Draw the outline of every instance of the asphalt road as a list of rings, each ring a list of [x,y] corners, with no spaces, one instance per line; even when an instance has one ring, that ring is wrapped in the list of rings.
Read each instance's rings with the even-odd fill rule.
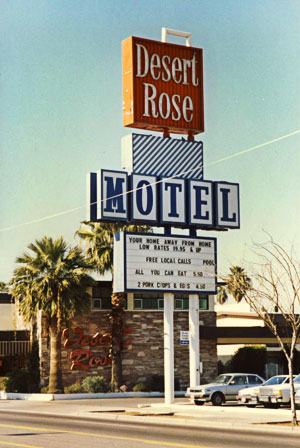
[[[300,445],[299,434],[279,434],[267,432],[239,431],[228,429],[218,430],[217,424],[212,428],[204,429],[178,426],[156,425],[144,423],[107,421],[98,419],[92,420],[77,418],[35,415],[0,411],[0,446],[35,448],[120,448],[188,447],[209,448],[246,448],[250,447],[254,448],[283,448],[296,447]]]

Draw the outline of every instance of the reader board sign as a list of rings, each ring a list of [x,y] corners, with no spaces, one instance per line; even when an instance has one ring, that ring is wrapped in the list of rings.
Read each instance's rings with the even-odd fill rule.
[[[139,37],[130,37],[122,42],[123,82],[123,126],[158,131],[162,132],[166,129],[173,133],[188,134],[193,135],[204,131],[203,71],[203,49],[144,39]]]
[[[114,244],[114,292],[175,292],[216,294],[217,260],[217,245],[216,238],[212,238],[179,236],[148,233],[121,232],[115,235]]]

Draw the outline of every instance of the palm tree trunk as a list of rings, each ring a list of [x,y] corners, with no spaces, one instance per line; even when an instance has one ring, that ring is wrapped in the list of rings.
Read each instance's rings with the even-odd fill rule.
[[[53,316],[50,321],[49,331],[50,337],[50,363],[49,386],[49,393],[64,393],[62,380],[61,361],[61,331],[58,330],[58,326],[57,317]]]
[[[111,325],[111,334],[112,338],[111,345],[111,358],[112,362],[111,381],[112,388],[117,390],[123,385],[122,362],[122,357],[121,355],[123,347],[123,294],[112,294],[112,309],[109,317]]]

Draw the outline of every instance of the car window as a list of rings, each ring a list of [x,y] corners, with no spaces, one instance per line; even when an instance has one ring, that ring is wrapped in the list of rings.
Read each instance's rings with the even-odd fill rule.
[[[300,383],[300,375],[299,375],[294,379],[294,383]]]
[[[264,383],[264,385],[278,385],[283,383],[286,378],[285,376],[275,376],[271,378]]]
[[[248,380],[249,384],[261,384],[263,382],[258,376],[254,375],[248,375]]]
[[[288,377],[286,377],[283,382],[285,384],[289,384],[290,382],[290,378]],[[293,376],[294,381],[296,377],[297,376]]]
[[[237,385],[242,385],[247,384],[246,377],[247,376],[241,376],[243,375],[237,376],[239,375],[235,376],[234,376],[230,382],[230,384]]]
[[[214,382],[222,384],[228,384],[232,376],[233,375],[219,375],[215,380]]]

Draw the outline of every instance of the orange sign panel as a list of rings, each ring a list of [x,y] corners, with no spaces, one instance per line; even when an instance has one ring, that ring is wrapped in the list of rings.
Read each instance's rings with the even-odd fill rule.
[[[127,127],[141,128],[154,131],[162,131],[167,130],[173,133],[188,134],[193,135],[204,131],[203,68],[203,49],[156,41],[135,37],[130,37],[122,42],[123,76],[123,124]]]

